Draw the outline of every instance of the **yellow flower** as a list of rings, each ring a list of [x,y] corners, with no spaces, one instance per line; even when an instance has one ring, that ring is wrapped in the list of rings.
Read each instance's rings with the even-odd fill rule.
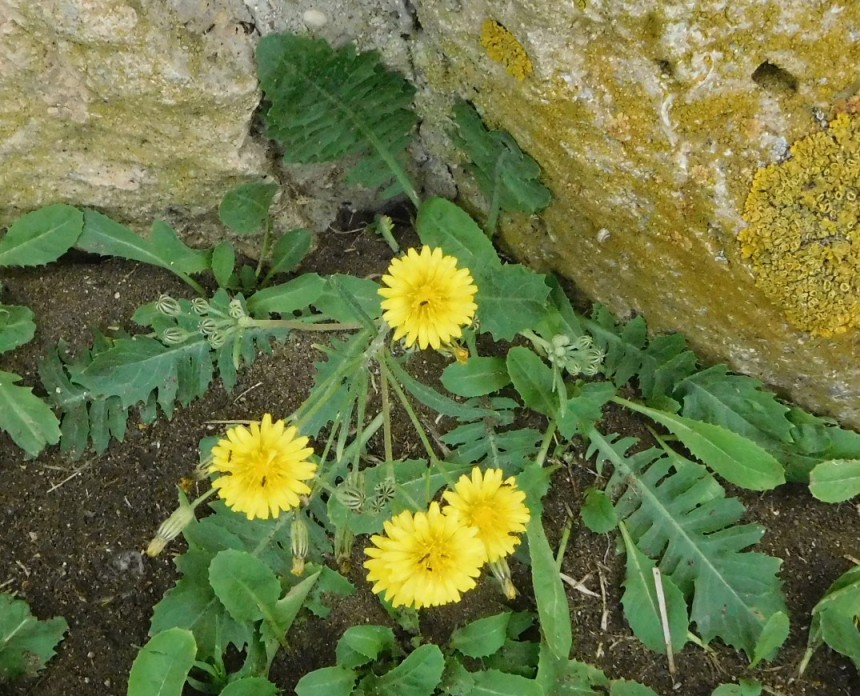
[[[442,495],[447,503],[445,514],[456,518],[463,524],[477,529],[479,539],[485,547],[487,558],[491,563],[512,553],[521,540],[516,535],[524,531],[531,515],[525,503],[525,493],[517,489],[515,477],[503,481],[502,469],[489,469],[482,474],[480,468],[474,467],[470,477],[462,475],[452,491],[447,491]]]
[[[241,425],[230,428],[212,450],[212,461],[208,471],[228,473],[215,479],[213,485],[228,506],[236,511],[245,513],[249,519],[274,517],[300,504],[300,496],[310,493],[310,488],[303,482],[313,478],[316,472],[316,464],[308,459],[314,451],[307,446],[308,437],[297,437],[296,427],[287,427],[283,420],[272,421],[272,416],[266,413],[261,422],[250,423],[250,428]]]
[[[443,255],[442,249],[424,246],[419,254],[415,249],[409,249],[404,257],[393,259],[382,280],[385,286],[378,291],[384,299],[381,304],[385,321],[395,330],[394,340],[405,337],[405,346],[410,347],[417,342],[421,350],[431,346],[435,349],[461,336],[463,327],[472,322],[477,306],[473,300],[477,288],[468,269],[457,269],[457,258]]]
[[[385,598],[394,605],[419,608],[460,601],[461,593],[475,587],[475,581],[486,559],[483,546],[477,538],[477,530],[462,526],[454,517],[443,515],[437,502],[433,502],[427,512],[402,512],[384,523],[385,535],[375,535],[370,539],[374,545],[366,548],[365,552],[369,559],[363,564],[368,571],[368,580],[375,583],[372,589],[377,594],[384,592]]]

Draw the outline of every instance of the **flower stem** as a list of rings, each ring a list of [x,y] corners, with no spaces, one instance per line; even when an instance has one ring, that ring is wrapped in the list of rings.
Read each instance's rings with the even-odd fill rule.
[[[391,429],[391,411],[388,389],[388,377],[386,371],[380,369],[381,395],[381,401],[383,417],[384,417],[383,426],[384,454],[385,460],[388,464],[388,476],[394,479],[393,462],[393,451]]]
[[[269,248],[271,239],[271,218],[267,217],[264,227],[264,236],[261,245],[260,254],[255,271],[255,275],[258,279],[262,270],[262,266],[265,259],[269,252]]]
[[[418,436],[422,443],[432,465],[439,466],[439,461],[430,443],[426,433],[400,384],[393,377],[387,363],[388,358],[387,354],[383,354],[378,361],[381,372],[385,374],[398,398],[406,412]]]
[[[548,452],[557,428],[557,424],[555,420],[551,420],[542,440],[540,449],[536,457],[536,463],[541,467],[544,465]]]
[[[339,322],[319,323],[314,323],[296,320],[272,320],[254,319],[250,317],[244,317],[241,323],[245,326],[261,328],[284,328],[296,330],[324,332],[329,331],[348,331],[360,329],[363,325],[360,323],[343,323]]]

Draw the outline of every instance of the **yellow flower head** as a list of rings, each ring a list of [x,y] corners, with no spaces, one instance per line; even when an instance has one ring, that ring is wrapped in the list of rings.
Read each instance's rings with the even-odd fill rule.
[[[395,330],[394,340],[405,337],[405,346],[410,347],[417,342],[421,350],[431,345],[435,350],[461,336],[463,327],[472,322],[477,306],[473,300],[477,288],[468,269],[457,267],[457,259],[443,254],[441,249],[424,246],[419,254],[415,249],[409,249],[404,257],[393,259],[382,280],[385,286],[378,291],[384,299],[381,304],[385,321]]]
[[[273,421],[271,415],[266,413],[261,422],[250,423],[250,428],[241,425],[230,428],[225,435],[212,449],[212,461],[208,471],[225,473],[214,480],[213,485],[228,506],[247,515],[248,519],[276,517],[282,512],[300,505],[300,496],[310,493],[310,488],[303,482],[313,478],[316,472],[316,464],[308,459],[314,451],[307,446],[308,437],[297,437],[296,427],[287,427],[283,420]]]
[[[455,518],[442,514],[438,503],[433,502],[427,512],[402,512],[384,523],[385,535],[375,535],[370,539],[374,545],[366,548],[365,552],[369,559],[364,564],[375,593],[385,593],[385,598],[394,605],[419,608],[460,601],[461,593],[473,588],[486,558],[483,546],[476,536],[477,530],[462,526]]]
[[[488,559],[491,563],[512,553],[521,540],[516,535],[524,531],[531,515],[525,503],[525,493],[517,489],[515,477],[511,477],[504,481],[502,469],[489,469],[482,473],[479,467],[474,467],[470,477],[462,475],[452,491],[447,491],[442,495],[447,503],[445,514],[459,520],[463,524],[477,528],[478,538],[484,545]]]

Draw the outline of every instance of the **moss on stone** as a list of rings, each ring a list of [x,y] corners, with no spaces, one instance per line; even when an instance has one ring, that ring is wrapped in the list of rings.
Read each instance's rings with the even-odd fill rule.
[[[738,235],[743,256],[749,259],[756,276],[756,282],[776,304],[783,308],[789,321],[798,328],[822,336],[832,336],[860,326],[860,150],[860,118],[842,112],[825,129],[794,142],[787,160],[757,170],[744,210],[744,218],[750,224]]]
[[[482,25],[480,42],[489,57],[504,66],[505,70],[516,79],[521,81],[532,74],[533,65],[525,49],[512,33],[494,19],[486,18]]]

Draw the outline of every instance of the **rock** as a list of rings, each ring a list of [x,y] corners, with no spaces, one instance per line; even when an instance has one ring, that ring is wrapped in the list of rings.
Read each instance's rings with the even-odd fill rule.
[[[176,207],[192,214],[213,208],[230,185],[264,174],[269,169],[263,148],[249,137],[250,121],[259,100],[249,28],[254,28],[241,2],[222,2],[216,12],[204,0],[139,0],[46,0],[39,2],[0,0],[0,199],[0,222],[6,223],[21,213],[45,204],[63,202],[100,208],[121,218],[146,221]]]
[[[682,331],[707,361],[727,361],[736,370],[757,376],[808,407],[860,426],[860,364],[856,359],[860,305],[860,237],[849,205],[831,212],[809,208],[851,193],[858,187],[854,136],[825,155],[845,170],[844,186],[823,172],[821,154],[808,157],[809,166],[756,176],[760,169],[780,166],[792,143],[831,137],[824,130],[858,88],[854,47],[860,34],[860,4],[811,4],[805,0],[676,0],[664,3],[643,2],[516,0],[506,3],[415,0],[422,31],[415,53],[417,79],[428,86],[420,97],[424,133],[451,128],[448,118],[454,94],[471,100],[491,127],[507,130],[543,167],[544,182],[554,193],[554,203],[536,220],[506,216],[501,237],[519,256],[537,267],[570,276],[590,297],[620,314],[643,313],[654,331]],[[762,192],[761,181],[783,180],[784,191],[814,190],[821,200],[796,205],[806,229],[789,245],[776,242],[778,227],[764,225],[761,219],[791,216],[783,197]],[[754,186],[759,186],[746,211],[756,220],[744,219],[745,202]],[[460,174],[461,191],[475,191]],[[854,126],[841,121],[841,132],[853,132]]]

